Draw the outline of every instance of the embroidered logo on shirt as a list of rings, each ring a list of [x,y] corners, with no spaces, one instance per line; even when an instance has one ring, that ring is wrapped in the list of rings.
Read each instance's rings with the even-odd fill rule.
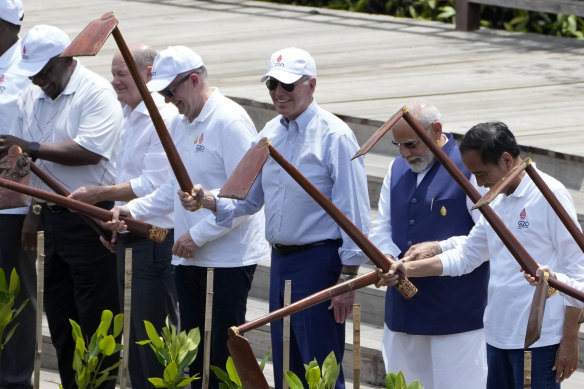
[[[447,212],[446,208],[444,207],[446,206],[442,206],[440,210],[440,214],[443,216],[446,216]]]
[[[204,134],[200,134],[202,135],[200,137],[196,137],[194,143],[196,146],[196,152],[203,152],[205,149],[204,145],[202,145],[204,138]]]
[[[3,73],[1,77],[0,75],[0,92],[3,92],[4,91],[6,87],[2,85],[4,81],[4,75]]]
[[[517,228],[520,229],[528,228],[529,226],[529,221],[525,220],[527,216],[525,208],[522,208],[524,209],[520,212],[519,219],[520,219],[517,224]]]

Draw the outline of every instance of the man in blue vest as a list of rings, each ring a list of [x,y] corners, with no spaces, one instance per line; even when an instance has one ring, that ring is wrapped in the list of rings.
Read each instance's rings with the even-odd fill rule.
[[[441,388],[485,388],[487,368],[483,323],[483,315],[487,300],[487,288],[489,273],[488,263],[484,263],[471,273],[461,277],[432,277],[415,279],[419,291],[413,299],[405,300],[393,287],[386,290],[385,321],[382,349],[386,372],[403,372],[407,382],[417,379],[426,389]],[[469,210],[471,204],[464,193],[404,119],[400,119],[392,128],[393,142],[401,154],[390,165],[380,194],[377,219],[372,225],[371,240],[383,253],[394,258],[402,257],[412,245],[420,242],[442,240],[454,236],[467,235],[474,223]],[[408,105],[409,111],[424,127],[433,140],[454,162],[468,178],[470,175],[462,163],[460,153],[452,135],[442,132],[441,115],[437,108],[423,101],[417,101]]]

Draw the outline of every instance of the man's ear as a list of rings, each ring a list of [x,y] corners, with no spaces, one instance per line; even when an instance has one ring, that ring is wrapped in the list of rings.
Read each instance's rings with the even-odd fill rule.
[[[442,133],[442,126],[440,122],[434,122],[431,126],[431,134],[432,138],[436,140],[440,140]]]
[[[514,160],[512,156],[507,152],[503,152],[503,153],[500,158],[500,161],[506,169],[510,169],[513,168],[514,164]]]
[[[146,75],[145,83],[148,83],[152,78],[152,70],[153,66],[150,65],[145,67]]]

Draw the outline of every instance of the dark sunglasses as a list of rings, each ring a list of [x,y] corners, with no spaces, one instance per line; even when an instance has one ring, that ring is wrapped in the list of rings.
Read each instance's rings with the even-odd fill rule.
[[[420,140],[415,140],[401,143],[397,142],[394,140],[392,140],[391,143],[399,149],[403,148],[402,147],[402,146],[406,148],[407,149],[414,149],[419,141]]]
[[[274,91],[277,87],[279,83],[283,89],[288,92],[292,92],[297,84],[298,84],[306,80],[306,78],[305,77],[301,77],[301,79],[291,84],[287,84],[283,83],[276,79],[271,77],[269,77],[265,82],[267,87],[269,91]]]
[[[175,91],[177,87],[178,87],[188,79],[192,73],[189,73],[179,80],[173,87],[164,89],[164,90],[157,92],[164,97],[169,98],[174,98],[175,96]]]

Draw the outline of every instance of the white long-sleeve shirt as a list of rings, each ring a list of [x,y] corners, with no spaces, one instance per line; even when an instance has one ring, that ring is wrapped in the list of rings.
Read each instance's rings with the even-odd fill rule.
[[[487,343],[495,347],[506,349],[523,348],[525,333],[533,292],[533,288],[528,285],[519,271],[520,267],[485,219],[481,217],[464,242],[452,250],[446,251],[439,256],[442,262],[443,274],[453,276],[468,273],[490,257],[490,276],[488,294],[488,303],[484,316],[485,332]],[[558,217],[527,174],[516,189],[510,196],[500,195],[490,204],[492,208],[536,262],[547,265],[580,281],[584,280],[584,255]],[[532,347],[540,347],[559,343],[563,334],[564,312],[564,300],[559,296],[554,296],[547,301],[541,337]],[[576,213],[573,202],[568,192],[561,183],[548,175],[539,173],[571,217],[576,221]]]

